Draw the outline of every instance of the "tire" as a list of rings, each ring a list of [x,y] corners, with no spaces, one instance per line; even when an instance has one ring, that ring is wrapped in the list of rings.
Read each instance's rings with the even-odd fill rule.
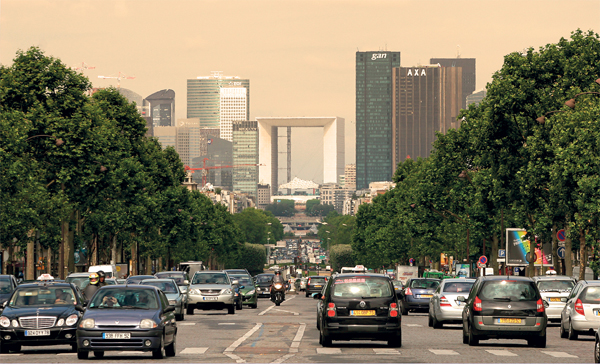
[[[441,329],[443,327],[443,323],[437,320],[434,313],[432,317],[432,327],[435,329]]]
[[[462,336],[463,340],[463,344],[467,344],[469,343],[468,339],[468,335],[466,329],[466,325],[463,324],[463,331],[462,329],[463,334]]]
[[[242,310],[243,308],[243,304],[241,298],[237,307],[238,310]]]
[[[428,327],[433,327],[433,319],[431,315],[431,309],[430,312],[428,316]]]
[[[387,345],[388,343],[388,347],[395,348],[400,348],[402,345],[402,341],[401,332],[400,334],[396,336],[392,339],[388,340]]]
[[[4,344],[0,343],[0,352],[1,354],[5,354],[9,353],[9,346],[6,344]]]
[[[316,323],[316,327],[319,331],[320,329],[320,321],[318,315],[317,318]]]
[[[252,304],[248,306],[253,309],[257,309],[258,306],[256,302],[255,304]]]
[[[600,363],[600,341],[597,336],[595,340],[594,353],[594,362],[596,363]]]
[[[569,321],[569,328],[567,338],[570,340],[577,340],[578,338],[578,333],[573,329],[571,321]]]
[[[96,358],[100,359],[104,357],[104,353],[106,352],[103,351],[94,351],[93,353],[95,358]]]
[[[165,356],[165,352],[164,339],[165,338],[161,337],[159,348],[152,351],[152,358],[157,359],[163,359]]]
[[[78,350],[77,344],[71,344],[71,351],[72,353],[76,353]]]
[[[77,352],[77,358],[81,360],[83,360],[88,359],[89,355],[89,351],[85,351],[79,350]]]
[[[408,315],[408,310],[405,306],[405,304],[402,300],[401,302],[401,315],[405,316]]]
[[[173,339],[172,343],[165,347],[165,353],[167,357],[174,357],[176,354],[176,333],[173,337]]]
[[[307,292],[306,291],[305,297],[309,297],[309,293]]]
[[[186,310],[186,314],[189,315],[193,315],[194,313],[194,308],[189,306],[188,306]]]
[[[561,320],[560,327],[560,331],[559,329],[561,339],[562,338],[566,338],[568,337],[568,333],[567,332],[564,328]]]
[[[235,305],[233,305],[227,308],[228,310],[228,314],[235,314]]]
[[[469,346],[477,346],[479,343],[479,339],[475,334],[474,336],[473,331],[469,324],[468,337],[468,342]]]
[[[534,346],[538,348],[546,348],[546,335],[538,337],[534,341]]]
[[[184,315],[183,313],[181,314],[175,314],[175,317],[176,321],[183,321],[184,319]]]
[[[319,343],[324,347],[331,347],[332,345],[332,340],[330,336],[328,335],[324,335],[322,328],[319,332],[320,332],[320,334]]]

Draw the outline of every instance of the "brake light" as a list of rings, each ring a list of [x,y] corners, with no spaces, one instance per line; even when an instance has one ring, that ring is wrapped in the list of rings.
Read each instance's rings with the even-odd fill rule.
[[[405,295],[413,295],[412,291],[411,291],[410,287],[407,287],[405,291]]]
[[[539,299],[537,302],[537,312],[544,312],[545,309],[542,299]]]
[[[307,282],[307,284],[310,284],[311,280],[311,278],[309,278]]]
[[[577,300],[574,306],[576,312],[581,315],[585,315],[582,302],[580,299],[577,299]]]
[[[390,304],[389,315],[391,317],[398,317],[398,310],[399,312],[398,305],[394,302]]]
[[[441,297],[440,298],[440,307],[451,307],[451,304],[450,304],[448,299],[443,296]]]
[[[473,304],[473,310],[476,311],[482,311],[482,301],[476,296],[474,301]]]
[[[330,317],[334,317],[336,316],[336,312],[335,303],[329,302],[327,308],[327,316]]]

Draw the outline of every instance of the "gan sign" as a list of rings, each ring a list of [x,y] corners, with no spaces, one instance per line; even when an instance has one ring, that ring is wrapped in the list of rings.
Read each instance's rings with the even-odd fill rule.
[[[540,249],[536,247],[535,241],[530,244],[529,240],[524,237],[528,233],[523,229],[506,229],[506,265],[511,266],[525,266],[529,264],[525,256],[530,252],[530,248],[535,249],[536,259],[534,263],[537,267],[543,264],[543,266],[552,266],[552,256],[551,252],[552,246],[551,242],[548,242],[543,245],[543,253],[542,255]]]

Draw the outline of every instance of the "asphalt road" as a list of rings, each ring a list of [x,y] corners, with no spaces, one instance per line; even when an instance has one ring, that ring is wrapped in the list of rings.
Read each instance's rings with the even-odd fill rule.
[[[316,301],[301,295],[288,295],[288,300],[277,308],[267,299],[260,299],[258,309],[245,308],[230,316],[224,311],[198,311],[192,316],[185,316],[185,320],[178,322],[177,357],[158,360],[164,362],[264,363],[365,363],[414,362],[437,363],[441,362],[460,363],[574,363],[593,362],[594,337],[580,336],[579,340],[571,341],[559,338],[559,328],[555,325],[548,328],[547,349],[529,348],[524,340],[496,340],[482,341],[478,347],[470,347],[462,343],[461,325],[449,325],[437,330],[427,327],[427,314],[410,314],[403,317],[403,347],[396,349],[387,348],[384,342],[335,342],[332,348],[323,348],[318,343],[318,332],[316,328]],[[51,347],[24,347],[21,354],[0,354],[0,363],[40,363],[53,362],[66,363],[79,361],[74,353],[70,353],[68,345]],[[94,359],[91,354],[89,361],[104,362],[155,362],[150,353],[120,352],[107,352],[103,359]]]

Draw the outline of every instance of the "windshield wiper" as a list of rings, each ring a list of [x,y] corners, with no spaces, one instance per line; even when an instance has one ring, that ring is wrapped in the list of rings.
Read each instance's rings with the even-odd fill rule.
[[[512,301],[511,297],[498,297],[494,298],[494,300],[503,301],[510,301],[508,302]]]

